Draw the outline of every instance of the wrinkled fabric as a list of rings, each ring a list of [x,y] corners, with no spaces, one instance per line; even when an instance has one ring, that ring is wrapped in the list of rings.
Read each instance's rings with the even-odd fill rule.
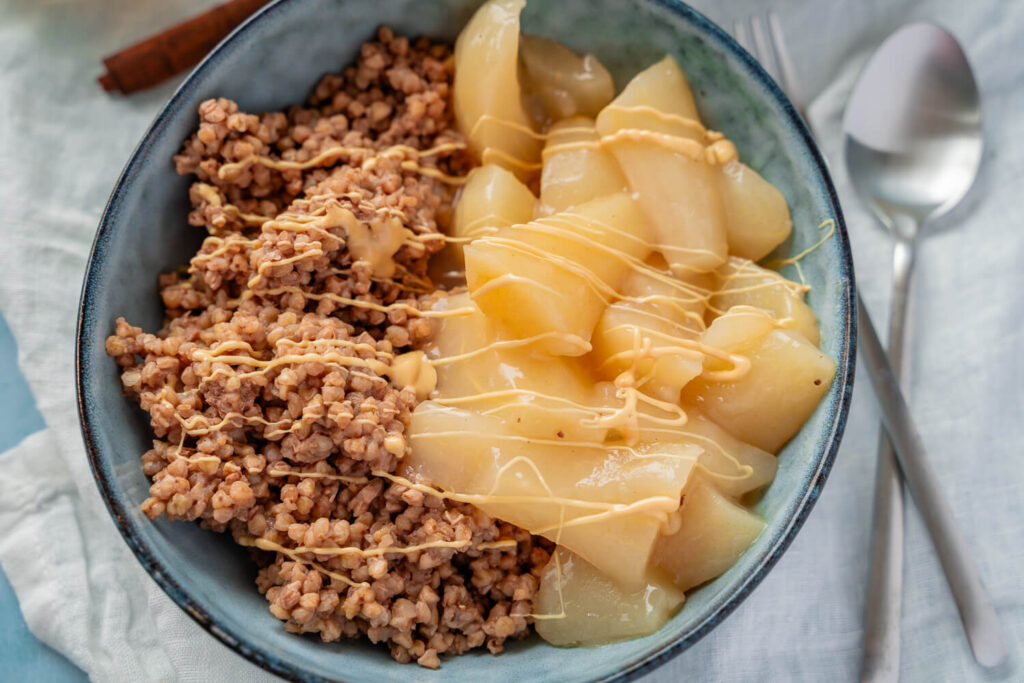
[[[214,3],[205,0],[36,2],[7,0],[0,7],[0,194],[0,307],[19,345],[19,363],[48,426],[0,457],[4,479],[0,499],[0,559],[32,632],[99,681],[269,680],[273,678],[219,644],[172,603],[133,558],[103,506],[88,467],[77,422],[73,366],[75,309],[90,243],[107,197],[132,147],[174,87],[173,83],[130,98],[106,96],[95,83],[102,55]],[[982,177],[960,208],[930,229],[921,242],[914,286],[911,408],[994,602],[1012,650],[1010,665],[987,675],[974,664],[944,578],[918,514],[911,508],[907,521],[902,670],[903,681],[1022,680],[1019,646],[1024,639],[1024,472],[1018,461],[1024,438],[1024,296],[1024,210],[1018,196],[1024,179],[1024,65],[1018,57],[1024,22],[1024,3],[923,0],[916,2],[844,0],[835,3],[782,1],[777,6],[805,92],[814,97],[810,112],[832,166],[853,243],[859,287],[880,329],[888,313],[891,242],[854,196],[841,161],[841,117],[856,71],[879,41],[905,21],[932,17],[952,30],[965,45],[983,91],[988,148]],[[695,646],[643,679],[651,683],[685,680],[746,681],[835,681],[855,679],[860,657],[878,417],[866,376],[858,380],[843,446],[822,497],[796,540],[767,578],[731,616]],[[705,0],[693,4],[725,27],[762,3],[752,0],[718,3]]]

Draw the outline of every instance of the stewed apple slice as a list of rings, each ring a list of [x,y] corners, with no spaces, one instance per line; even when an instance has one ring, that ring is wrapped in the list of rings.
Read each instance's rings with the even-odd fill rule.
[[[475,241],[464,248],[467,282],[475,302],[486,315],[502,324],[508,331],[511,338],[522,339],[530,338],[545,339],[545,347],[549,352],[561,355],[581,355],[588,351],[591,331],[605,304],[602,293],[595,290],[595,284],[569,259],[552,260],[545,253],[513,240],[486,237]]]
[[[441,403],[499,418],[525,436],[544,439],[587,440],[601,444],[608,430],[594,418],[611,404],[600,391],[596,390],[591,376],[577,358],[553,357],[540,351],[537,344],[511,339],[498,324],[483,315],[466,293],[450,295],[446,302],[446,309],[472,312],[436,320],[433,342],[428,354],[437,376],[435,397]]]
[[[702,414],[693,405],[683,404],[688,419],[685,425],[673,431],[655,428],[641,428],[639,438],[643,441],[663,440],[691,444],[702,450],[697,462],[703,475],[723,494],[737,501],[747,493],[764,487],[773,480],[778,467],[777,459],[773,454],[738,439]]]
[[[604,144],[617,159],[633,191],[650,218],[660,251],[675,272],[708,272],[724,262],[728,251],[725,214],[720,188],[720,170],[706,147],[705,132],[699,120],[685,76],[673,58],[667,57],[636,76],[621,94],[597,116],[596,127]]]
[[[663,59],[637,74],[622,91],[597,117],[597,130],[602,135],[608,135],[623,129],[639,128],[661,132],[672,135],[688,135],[696,139],[701,138],[700,120],[689,83],[682,69],[673,57],[666,55]]]
[[[486,315],[502,324],[514,338],[522,339],[543,336],[548,339],[548,351],[562,355],[580,355],[588,351],[592,331],[606,305],[616,298],[618,289],[630,269],[645,258],[650,248],[646,217],[635,201],[623,193],[597,199],[569,210],[522,225],[516,225],[482,237],[465,248],[467,284],[474,300]]]
[[[613,379],[628,370],[634,374],[643,391],[662,400],[677,404],[681,388],[702,371],[702,354],[687,345],[685,340],[694,341],[703,330],[703,315],[709,293],[710,276],[691,276],[688,282],[652,269],[634,271],[627,278],[622,288],[622,299],[605,309],[592,337],[593,361],[599,373],[607,379]]]

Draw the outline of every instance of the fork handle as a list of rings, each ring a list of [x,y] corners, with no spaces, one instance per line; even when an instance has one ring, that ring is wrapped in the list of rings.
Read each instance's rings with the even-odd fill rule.
[[[899,677],[903,579],[904,535],[904,499],[901,481],[888,435],[883,428],[879,438],[872,531],[871,559],[866,604],[864,642],[860,674],[861,683],[896,683]],[[910,364],[903,364],[903,349],[911,344],[906,323],[915,248],[913,240],[896,239],[893,252],[893,288],[889,330],[889,359],[892,370],[899,378],[900,387],[905,393],[909,386]]]

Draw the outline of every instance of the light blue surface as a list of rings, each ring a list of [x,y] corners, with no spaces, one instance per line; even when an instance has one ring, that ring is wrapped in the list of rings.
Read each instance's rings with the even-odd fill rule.
[[[105,214],[89,267],[81,323],[80,378],[89,442],[101,487],[129,544],[167,594],[228,645],[273,670],[310,680],[344,678],[349,681],[386,680],[399,671],[384,650],[363,642],[325,643],[286,634],[252,585],[254,568],[239,549],[194,525],[146,520],[138,508],[149,486],[137,461],[152,439],[146,418],[125,399],[113,365],[101,344],[117,315],[153,331],[162,318],[154,274],[184,264],[199,238],[186,222],[188,179],[177,176],[168,160],[196,124],[195,106],[210,96],[234,98],[245,111],[273,110],[301,100],[320,74],[350,62],[360,45],[383,22],[403,34],[454,38],[475,0],[346,2],[313,0],[274,4],[221,45],[174,96],[132,158]],[[559,650],[535,640],[515,643],[501,659],[499,678],[506,680],[588,680],[638,672],[696,641],[722,620],[763,577],[789,543],[820,492],[843,423],[851,386],[852,277],[848,244],[829,183],[796,115],[754,63],[736,50],[733,43],[697,18],[657,0],[594,0],[590,2],[531,3],[524,20],[525,30],[550,35],[574,48],[591,50],[610,68],[619,83],[670,51],[688,71],[703,118],[735,141],[745,159],[786,195],[794,219],[794,236],[785,249],[796,253],[820,240],[819,225],[830,218],[840,223],[836,235],[802,262],[804,275],[813,288],[809,302],[820,318],[823,350],[840,364],[837,381],[815,415],[781,454],[779,474],[758,507],[769,526],[742,559],[719,579],[693,592],[682,610],[662,630],[647,637],[591,649]],[[484,653],[446,662],[443,674],[447,680],[472,681],[495,678],[495,660]],[[401,670],[414,679],[436,680],[437,673]]]
[[[45,681],[55,683],[87,680],[86,675],[61,655],[36,639],[29,630],[21,614],[16,597],[5,575],[0,570],[0,672],[0,679],[16,681]],[[42,416],[37,411],[31,394],[17,366],[17,353],[14,340],[2,315],[0,315],[0,415],[5,416],[0,422],[0,454],[15,445],[29,435],[45,427]],[[0,456],[0,468],[4,457]]]

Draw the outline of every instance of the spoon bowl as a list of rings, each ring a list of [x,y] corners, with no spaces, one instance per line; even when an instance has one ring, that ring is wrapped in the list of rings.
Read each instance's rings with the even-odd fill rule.
[[[852,94],[844,122],[846,160],[853,183],[879,220],[901,238],[912,240],[921,224],[949,211],[968,193],[981,164],[983,141],[980,95],[967,58],[955,38],[943,28],[929,23],[915,23],[896,32],[880,47],[862,74]]]

